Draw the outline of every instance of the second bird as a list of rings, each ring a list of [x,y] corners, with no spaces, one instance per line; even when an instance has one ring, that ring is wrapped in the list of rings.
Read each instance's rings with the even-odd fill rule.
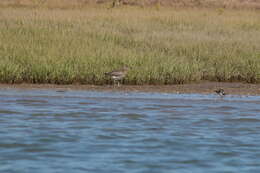
[[[215,90],[216,93],[221,96],[225,96],[226,94],[224,90],[225,89],[220,88],[220,89]]]

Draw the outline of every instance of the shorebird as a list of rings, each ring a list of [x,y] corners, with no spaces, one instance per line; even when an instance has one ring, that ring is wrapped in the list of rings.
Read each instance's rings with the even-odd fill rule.
[[[218,95],[223,96],[227,94],[223,91],[225,90],[221,88],[216,90],[215,91]]]
[[[123,67],[123,68],[109,72],[106,72],[105,75],[108,76],[110,76],[113,80],[115,85],[115,82],[117,82],[117,85],[120,86],[120,82],[118,81],[121,81],[126,75],[129,69],[128,67]]]

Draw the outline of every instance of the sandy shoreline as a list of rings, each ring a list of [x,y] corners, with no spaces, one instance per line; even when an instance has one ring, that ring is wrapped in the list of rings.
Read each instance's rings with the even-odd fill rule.
[[[120,87],[108,85],[99,86],[95,85],[66,85],[44,84],[0,84],[0,89],[21,89],[25,90],[42,89],[48,89],[55,90],[58,92],[65,92],[69,90],[78,90],[101,91],[110,91],[117,92],[115,91],[126,92],[151,92],[174,93],[194,93],[207,94],[214,93],[214,89],[223,88],[226,93],[234,95],[260,95],[260,84],[235,83],[213,82],[202,82],[194,84],[172,85],[121,85]]]

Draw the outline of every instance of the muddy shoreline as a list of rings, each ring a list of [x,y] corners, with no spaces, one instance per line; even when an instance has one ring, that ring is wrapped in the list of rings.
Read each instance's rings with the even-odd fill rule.
[[[46,89],[55,90],[58,92],[65,92],[71,90],[78,90],[101,91],[124,92],[151,92],[174,93],[192,93],[209,94],[214,93],[214,89],[223,88],[227,94],[238,95],[260,95],[260,84],[235,83],[213,82],[202,82],[200,83],[191,84],[175,85],[123,85],[119,86],[105,85],[100,86],[96,85],[76,85],[78,84],[70,85],[66,85],[44,84],[0,84],[0,89],[20,89],[25,90],[42,89]]]

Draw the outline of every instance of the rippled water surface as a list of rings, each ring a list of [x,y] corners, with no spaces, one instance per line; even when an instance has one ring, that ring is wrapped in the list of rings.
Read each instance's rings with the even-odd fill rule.
[[[34,173],[76,173],[80,172],[111,173],[131,172],[136,173],[150,172],[161,173],[175,172],[188,173],[215,172],[260,172],[260,97],[256,96],[245,97],[237,96],[229,96],[222,98],[212,95],[186,94],[180,95],[152,93],[125,93],[77,91],[57,92],[53,90],[0,90],[0,172],[7,173],[11,172]]]

